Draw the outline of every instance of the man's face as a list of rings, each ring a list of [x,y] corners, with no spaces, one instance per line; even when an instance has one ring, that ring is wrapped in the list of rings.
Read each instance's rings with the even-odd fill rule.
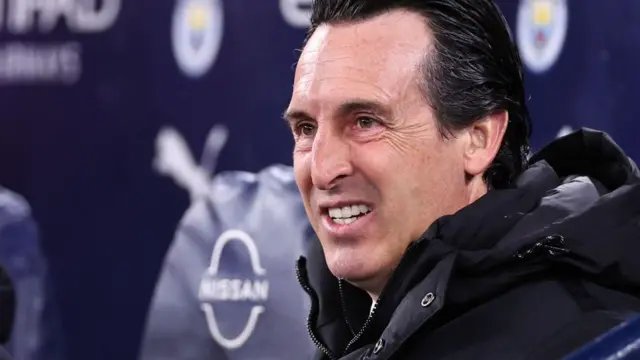
[[[443,215],[454,212],[467,203],[462,148],[455,139],[444,140],[439,132],[434,113],[424,98],[419,86],[421,75],[418,70],[432,43],[432,38],[424,19],[418,15],[402,11],[393,11],[363,22],[319,26],[303,50],[296,69],[292,98],[286,116],[292,127],[295,139],[294,166],[296,180],[304,201],[308,217],[322,244],[328,266],[332,273],[372,293],[379,292],[411,241],[416,241],[432,222]]]

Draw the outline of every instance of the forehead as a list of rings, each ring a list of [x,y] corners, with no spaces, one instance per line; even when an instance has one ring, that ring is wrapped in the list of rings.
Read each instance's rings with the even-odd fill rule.
[[[320,102],[344,101],[345,97],[364,98],[368,97],[379,98],[374,100],[388,100],[404,96],[411,91],[417,91],[416,72],[431,44],[431,36],[425,23],[425,19],[417,14],[399,10],[383,14],[361,22],[353,23],[322,25],[316,29],[303,50],[297,65],[294,86],[293,101]]]

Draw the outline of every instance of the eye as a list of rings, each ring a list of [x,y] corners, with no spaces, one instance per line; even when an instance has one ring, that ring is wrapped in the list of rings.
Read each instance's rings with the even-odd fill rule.
[[[310,123],[306,122],[303,122],[296,125],[295,130],[296,135],[301,136],[312,136],[315,134],[316,130],[316,126]]]
[[[378,121],[370,117],[359,117],[357,120],[357,126],[362,129],[369,129],[373,127],[379,123]]]

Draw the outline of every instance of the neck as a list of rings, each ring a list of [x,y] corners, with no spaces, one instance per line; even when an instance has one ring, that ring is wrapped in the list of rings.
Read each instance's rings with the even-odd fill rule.
[[[368,294],[374,304],[378,300],[379,296],[389,279],[391,275],[390,273],[383,276],[378,276],[360,280],[358,281],[351,281],[344,279],[352,285]]]
[[[367,292],[370,297],[371,297],[372,301],[372,303],[374,303],[378,300],[379,294],[377,293]]]
[[[467,188],[468,198],[467,205],[471,204],[483,196],[488,192],[488,187],[482,176],[477,176],[469,181]]]

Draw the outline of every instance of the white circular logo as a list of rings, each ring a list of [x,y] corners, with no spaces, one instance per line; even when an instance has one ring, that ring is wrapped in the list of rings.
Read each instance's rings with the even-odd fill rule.
[[[269,296],[269,281],[266,277],[266,269],[262,267],[258,250],[255,241],[245,231],[233,229],[226,231],[220,235],[213,248],[209,266],[202,277],[199,288],[198,297],[201,303],[201,308],[205,315],[210,333],[216,342],[226,349],[232,350],[242,347],[251,336],[257,325],[259,317],[266,309],[265,304]],[[216,302],[237,302],[252,303],[248,319],[240,333],[230,337],[225,336],[218,325],[213,305]],[[251,269],[249,273],[245,272],[244,276],[237,275],[233,278],[225,278],[220,276],[219,269],[223,250],[230,241],[237,241],[244,245],[249,254]],[[241,272],[238,268],[235,272]]]
[[[219,0],[178,0],[173,18],[172,34],[174,55],[180,69],[187,76],[196,78],[205,74],[211,67],[215,61],[221,45],[223,32],[223,11]]]
[[[542,73],[548,70],[557,60],[562,50],[566,38],[568,21],[568,10],[566,0],[521,0],[517,16],[517,40],[520,53],[525,66],[534,73]]]

